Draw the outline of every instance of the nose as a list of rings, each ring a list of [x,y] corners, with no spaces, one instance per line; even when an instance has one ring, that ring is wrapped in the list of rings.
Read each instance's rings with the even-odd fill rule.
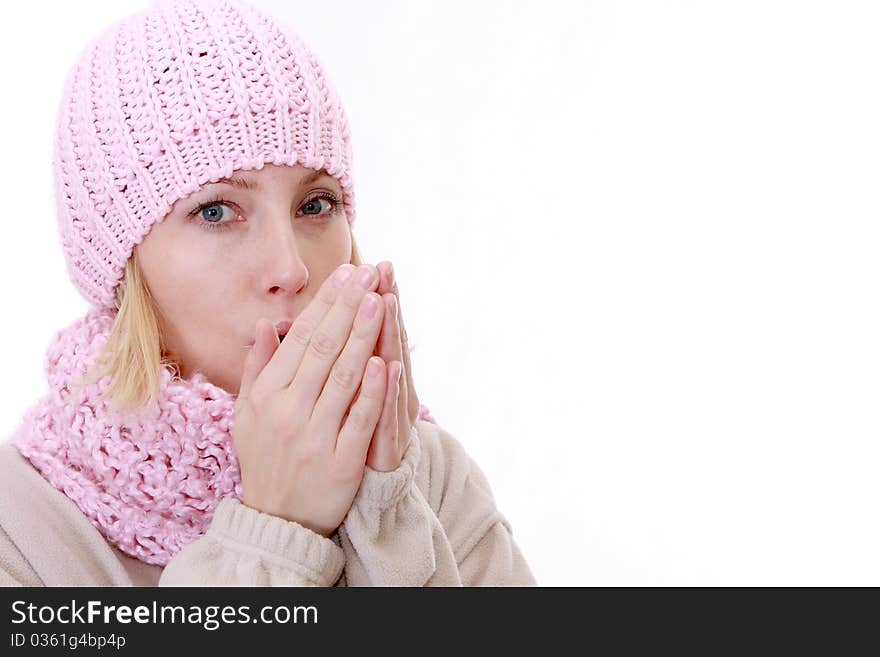
[[[261,267],[263,272],[262,290],[272,295],[295,295],[307,286],[309,275],[308,269],[300,254],[297,243],[291,219],[283,218],[278,221],[273,221],[270,229],[266,231],[265,239],[261,253],[262,258]]]

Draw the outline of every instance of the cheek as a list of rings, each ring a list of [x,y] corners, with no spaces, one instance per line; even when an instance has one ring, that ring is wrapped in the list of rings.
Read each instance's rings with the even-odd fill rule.
[[[350,258],[352,243],[350,230],[344,215],[340,215],[330,224],[326,226],[320,231],[313,227],[309,228],[305,227],[299,229],[298,233],[300,254],[309,266],[310,271],[314,272],[331,271],[341,264],[349,262]]]
[[[216,265],[212,258],[206,258],[204,253],[190,251],[178,253],[170,252],[162,267],[160,276],[162,284],[161,298],[167,304],[177,306],[185,304],[214,289]]]
[[[187,326],[194,323],[203,325],[206,320],[217,323],[217,313],[238,301],[245,277],[239,262],[238,255],[223,249],[207,248],[203,244],[199,249],[187,248],[182,242],[168,249],[159,267],[155,268],[154,277],[157,281],[154,297],[170,317],[174,317],[177,324]]]

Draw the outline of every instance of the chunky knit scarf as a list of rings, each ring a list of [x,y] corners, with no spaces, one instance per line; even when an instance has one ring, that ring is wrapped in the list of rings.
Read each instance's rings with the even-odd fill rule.
[[[110,376],[74,391],[70,384],[78,382],[96,360],[108,338],[115,315],[109,310],[94,309],[56,334],[49,347],[44,365],[50,392],[28,411],[10,440],[47,481],[73,501],[110,543],[143,562],[164,566],[182,548],[205,533],[219,502],[227,496],[243,497],[240,472],[231,435],[233,425],[235,397],[197,373],[184,380],[162,368],[158,402],[141,414],[113,413],[97,395],[110,384]],[[419,407],[419,419],[435,422],[426,406]]]

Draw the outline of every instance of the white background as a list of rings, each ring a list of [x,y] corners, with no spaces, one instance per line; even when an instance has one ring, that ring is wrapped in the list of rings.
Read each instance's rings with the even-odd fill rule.
[[[291,24],[323,60],[352,120],[359,216],[354,228],[368,262],[392,259],[400,280],[402,308],[412,342],[414,375],[420,397],[484,469],[518,543],[542,585],[880,585],[878,509],[878,405],[880,362],[878,183],[880,176],[880,14],[877,3],[839,1],[465,2],[254,1]],[[52,334],[87,310],[65,273],[51,195],[51,138],[63,77],[80,48],[105,25],[145,2],[19,3],[0,42],[3,218],[0,264],[5,309],[0,338],[6,346],[0,428],[6,436],[44,389],[42,358]]]

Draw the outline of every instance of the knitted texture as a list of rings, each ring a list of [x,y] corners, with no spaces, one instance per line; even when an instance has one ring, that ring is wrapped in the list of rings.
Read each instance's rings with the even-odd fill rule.
[[[105,538],[124,552],[144,562],[164,566],[181,548],[206,533],[219,502],[230,495],[242,500],[241,476],[231,433],[234,426],[235,397],[196,372],[188,380],[173,376],[163,367],[157,402],[142,413],[113,413],[98,395],[109,386],[111,375],[75,391],[71,387],[90,369],[107,341],[115,315],[110,311],[94,308],[55,335],[46,354],[45,372],[50,392],[28,411],[10,441],[47,481],[73,501]],[[436,423],[427,407],[421,405],[418,419]]]
[[[343,104],[316,56],[290,28],[241,0],[160,0],[153,6],[110,25],[85,48],[68,74],[58,112],[54,146],[54,177],[60,237],[69,275],[84,298],[95,307],[115,308],[115,288],[122,279],[126,261],[155,223],[164,219],[174,202],[237,170],[261,169],[267,163],[322,169],[337,178],[343,190],[343,203],[350,225],[355,219],[350,130]]]

